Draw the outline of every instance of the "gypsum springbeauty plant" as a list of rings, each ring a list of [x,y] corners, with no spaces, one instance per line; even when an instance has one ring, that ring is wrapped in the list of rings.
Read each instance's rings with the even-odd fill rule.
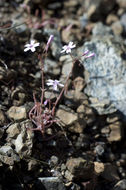
[[[35,11],[34,20],[32,17],[31,13],[31,9],[29,5],[25,3],[21,4],[21,7],[27,12],[28,16],[27,15],[28,19],[24,22],[28,25],[29,28],[39,29],[47,25],[48,24],[55,26],[56,26],[56,19],[52,18],[47,19],[43,18],[45,17],[45,13],[43,9],[41,7],[41,18],[39,19],[38,20],[39,16],[39,9],[36,9]]]
[[[9,30],[20,26],[24,24],[25,24],[29,27],[27,28],[34,29],[39,29],[45,27],[47,25],[51,25],[55,27],[57,27],[57,20],[58,19],[54,18],[45,19],[45,13],[43,9],[41,9],[41,17],[39,20],[39,11],[37,8],[35,11],[34,19],[31,13],[31,9],[29,5],[26,3],[24,3],[19,6],[22,7],[25,11],[26,9],[27,15],[27,19],[25,19],[25,21],[18,24],[13,24],[13,22],[8,23],[0,27],[0,31]]]
[[[62,87],[62,89],[59,95],[54,103],[52,103],[50,99],[43,100],[45,99],[44,95],[46,88],[45,90],[44,77],[44,59],[46,58],[48,50],[50,45],[53,40],[54,36],[52,35],[51,34],[42,54],[38,54],[38,59],[40,60],[41,64],[41,94],[39,103],[36,99],[35,94],[36,93],[33,93],[34,105],[30,111],[29,113],[29,117],[31,121],[35,124],[36,128],[31,129],[34,131],[38,131],[37,130],[41,132],[44,137],[45,131],[46,129],[50,127],[53,123],[57,123],[57,121],[55,118],[55,111],[56,107],[60,100],[64,92],[68,85],[69,78],[71,77],[75,61],[79,59],[79,58],[74,59],[71,54],[71,49],[75,48],[77,46],[72,43],[74,42],[69,42],[69,44],[64,46],[63,47],[61,53],[70,53],[71,56],[73,60],[72,63],[73,63],[72,66],[71,71],[67,77],[66,81],[64,85],[59,82],[61,81],[49,79],[47,82],[47,86],[52,86],[54,91],[58,89],[58,87]],[[24,51],[26,52],[30,50],[33,52],[34,52],[39,45],[38,41],[36,44],[35,40],[31,40],[30,44],[26,44],[25,47]],[[89,52],[90,51],[86,51],[81,55],[86,57],[87,58],[94,56],[94,53],[91,54],[87,56],[87,55]]]

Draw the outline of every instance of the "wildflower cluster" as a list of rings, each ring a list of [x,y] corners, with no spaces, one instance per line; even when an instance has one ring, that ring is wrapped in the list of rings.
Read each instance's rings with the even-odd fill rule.
[[[55,79],[56,80],[49,79],[47,80],[46,85],[52,88],[55,92],[56,90],[57,92],[58,88],[62,88],[62,89],[59,95],[56,99],[56,101],[52,103],[50,99],[45,99],[45,98],[44,94],[46,89],[45,89],[44,70],[44,60],[47,54],[49,47],[52,42],[55,36],[51,35],[50,36],[47,43],[45,48],[44,49],[42,54],[38,54],[38,59],[40,60],[41,64],[41,75],[42,79],[41,93],[41,97],[39,103],[36,99],[35,94],[33,94],[34,104],[33,108],[31,109],[29,113],[29,117],[36,126],[36,128],[31,129],[34,130],[40,130],[43,136],[45,134],[45,130],[52,125],[52,124],[57,122],[57,120],[55,118],[55,111],[56,107],[64,92],[67,86],[69,79],[71,76],[75,60],[73,60],[73,65],[71,71],[67,77],[65,84],[62,84],[59,80]],[[29,44],[27,44],[23,47],[25,47],[24,52],[31,51],[31,52],[35,52],[37,47],[40,46],[40,43],[32,39]],[[70,53],[71,55],[71,50],[77,46],[72,42],[69,42],[68,45],[63,46],[61,52],[62,53]],[[86,59],[91,57],[94,56],[94,53],[89,54],[89,50],[86,50],[82,55]]]

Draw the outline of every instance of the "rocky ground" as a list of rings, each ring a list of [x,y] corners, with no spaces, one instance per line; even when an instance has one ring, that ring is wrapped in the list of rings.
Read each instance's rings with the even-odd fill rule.
[[[126,132],[126,59],[126,0],[66,0],[62,1],[48,0],[33,0],[29,1],[17,0],[0,0],[0,190],[106,190],[126,190],[126,142],[125,138]],[[86,60],[82,57],[79,64],[74,65],[73,72],[69,82],[67,93],[64,94],[57,107],[55,117],[59,122],[54,124],[46,130],[44,138],[39,130],[34,132],[27,129],[35,128],[34,124],[29,118],[29,112],[34,105],[32,93],[35,92],[38,100],[40,98],[41,88],[41,74],[39,61],[35,53],[24,52],[24,46],[32,38],[41,43],[41,47],[45,46],[48,39],[51,34],[55,35],[50,47],[49,52],[44,64],[45,79],[57,79],[64,83],[65,79],[70,71],[72,66],[72,60],[69,54],[60,54],[62,46],[72,41],[77,45],[72,52],[74,57],[80,56],[87,49],[91,52],[95,52],[95,56]],[[60,92],[58,91],[50,96],[51,91],[47,88],[45,98],[51,98],[52,102]]]

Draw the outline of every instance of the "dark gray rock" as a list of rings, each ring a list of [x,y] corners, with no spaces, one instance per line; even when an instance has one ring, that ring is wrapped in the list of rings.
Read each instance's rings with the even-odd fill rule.
[[[89,1],[84,1],[84,6],[85,10],[87,10],[89,14],[91,20],[93,21],[97,21],[100,19],[98,18],[102,18],[104,17],[110,13],[114,7],[116,3],[115,0],[95,0],[91,1],[93,0],[87,0]]]
[[[0,125],[3,126],[6,122],[6,118],[4,113],[0,108]]]
[[[4,129],[2,128],[0,128],[0,137],[1,139],[4,133]]]
[[[42,6],[46,6],[51,3],[55,2],[57,0],[33,0],[32,2],[35,4],[40,4]]]
[[[56,156],[51,156],[50,161],[49,159],[49,164],[52,166],[54,166],[58,164],[58,157]]]
[[[19,156],[15,154],[15,151],[8,145],[4,145],[6,146],[2,146],[0,149],[0,162],[4,163],[11,166],[14,165],[14,162],[19,162],[20,160]]]
[[[104,163],[104,170],[101,174],[101,175],[105,180],[113,182],[112,181],[114,182],[115,180],[115,182],[119,180],[120,179],[119,176],[117,169],[117,167],[109,163]]]
[[[99,156],[103,155],[104,151],[104,147],[101,145],[97,145],[95,148],[96,154],[100,155]]]
[[[44,189],[45,187],[45,190],[65,190],[66,189],[62,181],[60,181],[62,180],[57,177],[44,177],[42,178],[38,178],[39,180],[39,182],[40,180],[43,186]]]
[[[75,183],[73,183],[69,186],[71,186],[70,189],[73,190],[80,190],[82,188],[80,186]]]
[[[113,189],[114,190],[125,190],[126,188],[126,179],[123,179],[118,182],[116,184]]]
[[[125,116],[126,114],[126,103],[125,105],[126,99],[126,60],[122,57],[124,57],[126,51],[123,45],[123,41],[119,38],[116,36],[110,35],[107,31],[106,35],[97,35],[96,36],[97,32],[95,32],[91,41],[84,44],[84,50],[88,49],[93,52],[95,53],[95,57],[88,59],[83,62],[85,68],[88,72],[89,77],[86,78],[87,85],[85,89],[85,93],[89,96],[93,107],[97,110],[99,114],[105,114],[112,113],[118,110],[122,112]],[[99,31],[103,26],[105,31],[107,29],[102,24],[100,28],[96,26],[96,28],[94,28],[94,31],[98,30],[99,33]]]

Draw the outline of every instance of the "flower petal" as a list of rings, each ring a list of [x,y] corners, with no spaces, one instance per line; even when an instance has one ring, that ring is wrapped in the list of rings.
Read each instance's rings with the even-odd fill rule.
[[[64,85],[60,83],[58,84],[60,87],[64,87]]]
[[[28,47],[24,49],[24,52],[26,52],[31,49]]]
[[[57,91],[57,84],[54,84],[53,86],[53,90]]]
[[[54,81],[51,79],[47,80],[47,83],[45,83],[49,86],[53,86],[54,85]]]
[[[63,50],[61,51],[59,52],[62,53],[63,53],[67,50]]]
[[[53,81],[57,84],[59,84],[60,81],[58,80]]]
[[[35,52],[35,48],[33,47],[29,49],[33,52]]]
[[[69,42],[69,48],[71,48],[71,49],[77,46],[74,44],[72,43],[74,42]]]
[[[68,46],[66,45],[61,48],[64,49],[60,52],[63,53],[67,50]]]
[[[30,47],[30,44],[27,44],[23,47]]]
[[[35,42],[34,47],[38,47],[40,45],[39,41],[38,43],[36,43]]]
[[[71,46],[71,48],[75,48],[77,46],[75,44]]]
[[[54,84],[52,83],[47,83],[46,82],[47,86],[52,86]]]
[[[48,79],[47,82],[52,83],[55,81],[51,79]]]
[[[46,106],[48,102],[47,98],[44,102],[45,107]]]
[[[73,44],[73,42],[69,42],[68,46],[72,46]]]
[[[35,40],[32,39],[30,42],[31,45],[34,45],[35,44]]]
[[[67,49],[66,52],[67,53],[71,53],[71,49]]]

